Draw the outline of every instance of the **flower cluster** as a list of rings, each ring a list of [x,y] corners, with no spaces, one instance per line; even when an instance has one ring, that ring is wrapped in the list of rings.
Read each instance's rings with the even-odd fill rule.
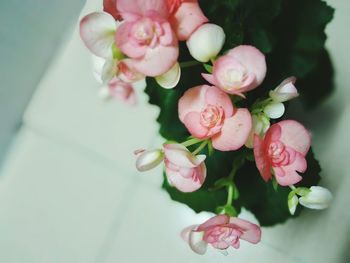
[[[94,54],[96,62],[95,75],[107,88],[107,95],[132,104],[136,103],[135,85],[147,77],[155,78],[160,86],[167,89],[176,87],[181,77],[181,63],[178,62],[180,41],[185,41],[189,52],[195,60],[195,64],[203,64],[207,72],[202,74],[203,85],[187,88],[178,102],[178,117],[190,134],[188,140],[181,142],[167,142],[159,149],[136,151],[136,166],[139,171],[144,172],[164,163],[166,177],[170,185],[182,192],[193,192],[201,188],[207,177],[205,147],[210,151],[238,151],[245,146],[252,152],[257,169],[265,182],[272,180],[277,185],[290,187],[291,191],[287,201],[292,215],[298,204],[315,209],[323,209],[329,205],[332,195],[327,189],[316,186],[309,188],[293,186],[303,180],[301,174],[307,170],[306,156],[311,144],[311,136],[307,129],[295,120],[279,120],[285,113],[284,103],[299,96],[298,91],[295,86],[296,78],[290,77],[269,92],[267,98],[260,98],[250,107],[238,107],[236,102],[246,99],[251,91],[258,88],[264,81],[267,71],[265,55],[252,45],[240,45],[222,52],[225,41],[225,32],[219,25],[211,24],[203,13],[197,0],[104,0],[104,12],[97,12],[87,15],[81,20],[80,29],[81,37],[88,49]],[[260,241],[261,235],[260,227],[237,217],[234,202],[233,192],[237,190],[233,180],[238,167],[233,167],[233,171],[225,180],[228,193],[227,203],[218,215],[198,226],[191,226],[183,231],[182,236],[196,253],[203,254],[208,244],[217,249],[224,250],[230,247],[238,248],[240,238],[256,245]]]

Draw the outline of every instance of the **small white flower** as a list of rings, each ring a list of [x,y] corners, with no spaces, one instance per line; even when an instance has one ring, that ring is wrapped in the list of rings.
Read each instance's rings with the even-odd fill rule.
[[[304,206],[308,208],[314,209],[318,209],[318,210],[327,208],[330,204],[332,200],[332,194],[328,189],[318,186],[313,186],[310,188],[310,192],[303,196],[299,198],[299,203]]]
[[[138,171],[142,172],[150,170],[154,168],[160,164],[163,160],[164,159],[164,155],[163,151],[159,149],[154,149],[156,150],[149,150],[145,151],[137,152],[138,156],[136,162],[136,167]]]
[[[298,96],[299,96],[298,92],[295,86],[294,85],[296,78],[294,77],[290,77],[286,79],[285,79],[277,88],[271,91],[270,90],[269,96],[276,102],[284,102],[292,99]]]
[[[175,87],[178,83],[180,79],[181,73],[181,68],[179,64],[180,63],[176,63],[170,70],[163,74],[155,78],[158,84],[162,87],[166,89],[171,89]]]
[[[225,34],[223,30],[220,26],[213,24],[208,23],[199,27],[191,36],[187,41],[187,46],[192,57],[199,61],[204,63],[209,61],[211,59],[216,57],[221,50],[224,44],[225,40]]]

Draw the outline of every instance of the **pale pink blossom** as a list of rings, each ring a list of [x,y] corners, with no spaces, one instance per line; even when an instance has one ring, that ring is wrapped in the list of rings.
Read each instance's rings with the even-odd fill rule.
[[[199,155],[195,156],[184,146],[180,144],[164,144],[164,158],[166,174],[168,181],[171,185],[175,187],[179,190],[183,192],[192,192],[197,190],[201,187],[205,180],[206,176],[206,167],[204,161],[206,157],[205,155]]]
[[[123,53],[134,60],[134,66],[136,70],[148,76],[158,76],[168,71],[177,61],[179,51],[178,46],[178,41],[168,21],[169,13],[166,1],[162,0],[116,0],[118,10],[124,20],[124,22],[118,27],[116,37],[116,43]]]
[[[167,0],[168,4],[170,8],[170,12],[173,12],[173,15],[170,16],[170,22],[176,34],[178,39],[181,41],[187,40],[197,28],[208,21],[208,20],[203,13],[199,5],[198,0]]]
[[[81,38],[88,49],[95,55],[102,58],[109,59],[113,57],[112,47],[115,42],[115,33],[117,28],[117,24],[114,18],[110,14],[103,12],[95,12],[85,16],[80,22],[80,34]]]
[[[257,167],[262,177],[267,182],[272,176],[271,169],[279,185],[286,186],[295,184],[302,180],[302,178],[298,173],[306,172],[307,164],[305,157],[310,147],[311,141],[310,135],[303,125],[293,120],[284,120],[271,126],[263,139],[256,134],[254,138],[254,154]]]
[[[255,47],[246,45],[242,45],[230,50],[226,55],[222,56],[214,62],[212,74],[201,74],[207,81],[228,93],[238,95],[244,97],[243,93],[253,89],[260,85],[264,80],[266,73],[266,63],[264,54],[262,53]]]
[[[192,88],[186,91],[184,95],[180,98],[178,107],[179,117],[193,137],[201,139],[211,139],[214,148],[223,151],[237,150],[244,145],[248,137],[252,127],[252,119],[248,110],[244,108],[234,108],[229,96],[224,92],[213,86],[204,85]]]
[[[225,250],[231,247],[238,249],[240,246],[240,239],[247,241],[253,244],[257,244],[261,239],[261,230],[259,226],[248,221],[238,218],[225,215],[218,215],[199,225],[194,225],[187,228],[182,231],[181,236],[189,245],[193,251],[199,254],[204,254],[206,251],[208,243],[216,249]]]
[[[295,84],[296,78],[294,77],[290,77],[286,79],[275,89],[270,91],[269,94],[273,101],[281,103],[292,99],[299,96],[298,90],[296,88],[294,84]]]
[[[125,82],[116,77],[115,76],[108,84],[108,88],[110,96],[116,99],[132,106],[136,104],[137,100],[136,98],[136,94],[133,87],[130,83]]]

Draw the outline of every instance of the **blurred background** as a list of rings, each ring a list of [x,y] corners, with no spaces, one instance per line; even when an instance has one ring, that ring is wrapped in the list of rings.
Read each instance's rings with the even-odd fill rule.
[[[334,202],[327,211],[305,211],[299,218],[271,228],[264,228],[262,241],[257,247],[245,244],[237,251],[232,250],[226,257],[211,249],[205,256],[194,255],[178,235],[185,226],[201,222],[210,215],[203,213],[197,215],[184,205],[170,201],[168,194],[159,189],[162,182],[160,169],[143,174],[137,173],[134,167],[134,157],[132,153],[136,148],[157,146],[162,142],[157,133],[158,126],[155,120],[158,114],[158,109],[147,104],[147,97],[140,92],[138,106],[134,108],[115,102],[106,103],[97,97],[98,85],[93,77],[90,54],[80,41],[77,27],[79,18],[88,13],[100,9],[101,0],[38,0],[24,1],[15,0],[0,2],[0,243],[0,263],[33,263],[62,262],[66,263],[107,262],[129,263],[144,262],[245,262],[350,262],[350,213],[348,202],[350,198],[350,179],[347,166],[350,159],[348,134],[350,126],[350,80],[349,25],[350,2],[346,0],[327,0],[336,10],[334,19],[326,30],[328,36],[327,45],[333,59],[336,75],[336,92],[318,108],[299,117],[312,132],[314,149],[323,167],[321,184],[334,192]],[[251,214],[243,210],[242,217],[255,221]],[[295,108],[302,107],[296,102]]]

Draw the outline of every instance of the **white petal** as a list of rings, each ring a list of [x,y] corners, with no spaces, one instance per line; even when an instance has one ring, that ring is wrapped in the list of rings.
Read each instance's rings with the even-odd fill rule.
[[[162,87],[166,89],[171,89],[175,87],[178,83],[180,79],[181,75],[181,68],[179,64],[180,63],[176,63],[170,70],[162,75],[156,77],[156,80],[158,84]]]
[[[205,254],[205,253],[207,249],[207,243],[203,240],[203,236],[204,232],[191,231],[189,235],[189,244],[192,250],[198,254],[202,255]]]
[[[117,64],[118,62],[112,58],[106,60],[103,66],[101,74],[101,79],[104,84],[108,84],[109,81],[113,79],[116,75],[117,71]]]
[[[92,54],[93,72],[93,74],[95,78],[98,82],[98,83],[102,84],[103,82],[101,78],[102,70],[106,60],[103,58],[96,56]]]
[[[101,12],[95,12],[86,16],[81,20],[80,25],[80,35],[83,41],[87,47],[91,52],[97,56],[105,58],[109,58],[113,56],[112,50],[112,46],[115,41],[116,23],[113,17],[107,13]]]
[[[270,103],[264,108],[264,112],[268,117],[272,119],[277,119],[284,115],[285,109],[284,104],[282,103]]]
[[[216,57],[219,53],[224,45],[225,39],[225,34],[223,30],[220,26],[213,24],[208,23],[199,27],[191,36],[187,41],[187,46],[192,57],[201,62],[207,62],[211,59]]]
[[[156,150],[152,150],[146,151],[140,154],[137,159],[136,164],[136,168],[141,172],[147,171],[152,169],[159,165],[163,160],[164,155],[161,150],[157,149]]]
[[[291,199],[288,200],[288,207],[291,214],[294,215],[295,212],[298,204],[298,198],[295,194]]]
[[[306,195],[299,198],[299,200],[300,204],[308,208],[315,209],[323,209],[327,208],[330,204],[332,200],[333,197],[331,192],[327,189],[319,186],[313,186],[310,188],[311,192]]]

